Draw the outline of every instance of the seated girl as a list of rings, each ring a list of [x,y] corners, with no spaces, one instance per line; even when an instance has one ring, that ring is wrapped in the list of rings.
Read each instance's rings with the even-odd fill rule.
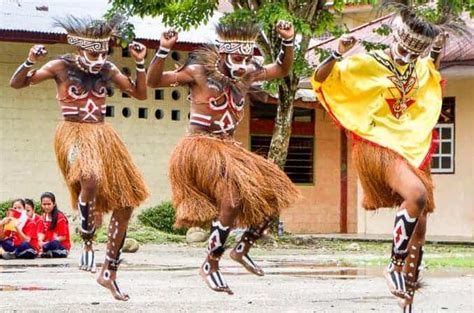
[[[43,250],[42,257],[53,258],[58,258],[67,257],[71,248],[68,221],[66,217],[57,207],[54,193],[46,192],[41,195],[41,207],[44,213],[42,217],[42,224],[39,231],[40,244]]]

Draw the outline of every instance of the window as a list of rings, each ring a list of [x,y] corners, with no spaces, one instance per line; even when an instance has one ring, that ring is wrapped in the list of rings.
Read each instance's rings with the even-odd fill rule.
[[[138,110],[138,114],[140,119],[147,119],[148,117],[148,108],[142,107],[141,106]]]
[[[294,110],[292,126],[292,133],[289,144],[287,159],[284,169],[285,172],[294,183],[314,183],[314,143],[315,121],[315,113],[313,108],[295,107]],[[252,102],[250,118],[250,150],[265,157],[267,157],[274,127],[274,122],[277,112],[277,105],[270,103],[264,103],[256,100]]]
[[[171,112],[172,120],[175,121],[179,121],[180,119],[180,110],[172,110]]]
[[[155,115],[156,119],[160,120],[162,119],[164,115],[162,110],[158,109],[155,111]]]
[[[163,100],[164,98],[164,90],[162,89],[156,89],[155,92],[155,100]]]
[[[431,166],[432,173],[445,173],[450,174],[454,173],[455,163],[454,152],[455,136],[455,98],[451,97],[443,98],[443,105],[436,129],[438,133],[438,146],[432,157]]]
[[[171,95],[173,100],[177,101],[178,100],[180,99],[181,95],[181,93],[177,90],[173,90]]]
[[[127,107],[126,107],[122,109],[122,115],[126,118],[130,117],[131,115],[131,110]]]
[[[106,106],[106,115],[104,116],[109,117],[114,117],[114,106]]]
[[[288,151],[287,160],[284,169],[285,172],[294,183],[313,183],[314,179],[313,161],[314,155],[314,139],[311,137],[294,137],[292,136],[290,140]],[[251,136],[251,151],[256,153],[262,156],[267,157],[271,140],[271,136],[255,136]]]

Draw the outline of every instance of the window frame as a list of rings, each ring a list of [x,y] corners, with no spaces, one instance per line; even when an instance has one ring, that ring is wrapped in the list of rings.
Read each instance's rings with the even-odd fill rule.
[[[431,174],[455,174],[455,123],[438,123],[435,127],[438,134],[437,142],[438,148],[438,153],[434,152],[431,159],[431,166],[434,158],[439,158],[439,168],[435,168],[431,167]],[[450,168],[442,168],[441,157],[450,157],[450,161],[451,165]],[[448,153],[442,153],[442,143],[447,142],[451,143],[451,151]],[[442,139],[442,135],[443,129],[451,129],[451,138],[447,139]]]

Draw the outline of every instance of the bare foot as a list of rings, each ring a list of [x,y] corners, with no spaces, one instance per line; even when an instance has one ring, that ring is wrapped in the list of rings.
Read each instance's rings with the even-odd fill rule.
[[[128,301],[130,298],[128,294],[122,292],[119,287],[115,278],[116,274],[112,275],[110,271],[105,269],[97,279],[97,282],[102,286],[108,289],[109,289],[112,294],[113,297],[117,300],[124,301]]]
[[[200,268],[200,275],[203,279],[209,288],[217,292],[225,292],[230,295],[234,294],[225,281],[222,275],[219,270],[218,260],[209,259],[209,255],[203,264]]]
[[[406,313],[410,313],[414,312],[412,301],[412,299],[399,299],[399,301],[398,302],[403,311],[401,312]]]
[[[239,251],[243,248],[240,248],[240,246],[246,244],[242,242],[237,246],[237,247],[230,252],[230,257],[235,261],[241,264],[247,271],[258,276],[264,276],[264,272],[261,267],[256,264],[250,257],[248,254],[243,254],[241,250],[240,254]]]
[[[396,297],[401,299],[399,300],[407,300],[411,301],[411,297],[407,294],[405,279],[403,272],[394,270],[390,270],[389,268],[385,268],[383,272],[384,276],[386,279],[387,285],[389,289],[389,291]]]

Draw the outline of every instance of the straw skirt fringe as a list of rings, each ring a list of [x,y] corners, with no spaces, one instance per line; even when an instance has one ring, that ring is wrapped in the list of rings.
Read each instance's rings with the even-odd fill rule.
[[[230,203],[239,210],[235,225],[237,227],[250,227],[262,223],[265,219],[277,214],[283,209],[291,205],[299,196],[299,192],[283,171],[270,161],[243,148],[233,140],[219,138],[203,135],[192,135],[182,139],[171,155],[169,172],[173,197],[173,205],[176,210],[176,227],[202,226],[217,217],[222,203]]]
[[[390,188],[387,182],[387,169],[396,165],[396,161],[403,159],[400,155],[388,149],[366,142],[358,140],[354,144],[352,155],[364,192],[363,207],[367,210],[374,210],[385,207],[394,207],[398,206],[403,202],[403,198]],[[429,165],[424,171],[414,167],[407,162],[406,163],[412,171],[420,178],[426,189],[428,194],[426,209],[427,212],[433,212],[435,206],[433,196],[433,185]]]
[[[98,211],[103,212],[125,208],[133,208],[139,206],[149,195],[148,191],[142,176],[132,159],[124,144],[114,129],[107,123],[82,123],[63,121],[57,126],[55,138],[55,150],[58,163],[71,195],[71,203],[73,208],[77,208],[77,202],[80,191],[80,183],[81,179],[87,180],[92,179],[98,182],[98,190],[95,207]]]

